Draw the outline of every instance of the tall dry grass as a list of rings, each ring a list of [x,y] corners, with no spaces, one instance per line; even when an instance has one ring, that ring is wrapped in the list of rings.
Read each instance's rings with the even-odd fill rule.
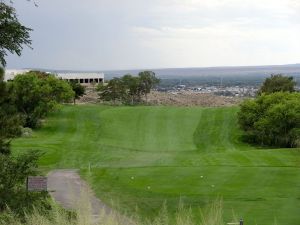
[[[202,221],[198,221],[194,218],[200,218],[192,210],[191,208],[187,207],[180,203],[174,218],[170,218],[169,215],[166,204],[163,205],[157,217],[151,220],[145,221],[141,219],[136,215],[132,216],[125,216],[111,210],[110,212],[104,209],[95,215],[92,212],[91,203],[85,200],[81,200],[78,204],[77,209],[72,213],[69,212],[63,209],[54,203],[52,209],[47,214],[43,213],[38,209],[34,209],[32,213],[26,215],[24,221],[16,220],[11,213],[11,217],[6,219],[5,223],[1,224],[12,225],[51,225],[55,224],[60,225],[223,225],[227,224],[223,220],[223,211],[222,200],[217,200],[211,204],[208,208],[202,211],[198,210]]]

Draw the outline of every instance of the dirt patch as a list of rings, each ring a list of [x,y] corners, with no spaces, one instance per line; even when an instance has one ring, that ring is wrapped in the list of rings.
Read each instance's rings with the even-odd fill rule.
[[[198,93],[190,91],[171,92],[165,92],[167,93],[154,91],[149,94],[148,98],[148,102],[151,104],[155,105],[178,106],[193,106],[214,107],[231,106],[239,104],[242,100],[241,98],[235,97],[231,97],[217,96],[212,94],[208,94]]]
[[[86,94],[76,101],[76,103],[81,104],[94,104],[99,102],[100,101],[99,98],[98,92],[96,91],[96,87],[86,87]]]
[[[103,214],[106,214],[108,216],[114,216],[118,221],[122,221],[122,224],[133,225],[134,223],[126,217],[120,215],[107,206],[96,197],[91,189],[85,181],[81,179],[76,170],[52,170],[48,175],[48,190],[53,199],[63,207],[70,210],[78,210],[80,211],[82,207],[89,207],[90,209],[88,210],[91,215],[91,221],[94,223],[100,222],[98,221],[103,218]]]
[[[184,106],[189,107],[193,106],[212,107],[217,107],[232,106],[237,105],[244,99],[237,97],[231,97],[217,96],[213,94],[206,94],[190,91],[168,92],[164,92],[152,91],[148,96],[148,104],[153,105],[176,106]],[[90,88],[86,90],[86,95],[77,101],[80,104],[93,104],[101,102],[99,99],[98,93],[96,92],[95,88]]]

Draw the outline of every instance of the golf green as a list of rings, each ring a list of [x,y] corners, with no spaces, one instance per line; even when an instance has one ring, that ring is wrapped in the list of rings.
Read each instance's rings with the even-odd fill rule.
[[[175,212],[180,200],[196,211],[217,198],[223,198],[225,221],[232,217],[232,210],[239,217],[244,217],[246,225],[251,224],[272,225],[276,219],[278,224],[291,225],[300,224],[300,154],[300,149],[271,149],[257,148],[240,142],[241,132],[238,128],[236,114],[239,108],[204,108],[164,107],[118,107],[83,105],[81,106],[65,106],[59,111],[49,116],[42,128],[34,132],[33,136],[29,138],[20,138],[13,141],[12,145],[15,153],[21,152],[31,149],[38,149],[46,153],[40,161],[41,167],[47,170],[58,168],[81,168],[81,173],[89,182],[99,197],[109,205],[112,199],[122,210],[132,212],[138,206],[140,214],[144,217],[151,217],[161,208],[162,204],[166,202],[170,213]]]

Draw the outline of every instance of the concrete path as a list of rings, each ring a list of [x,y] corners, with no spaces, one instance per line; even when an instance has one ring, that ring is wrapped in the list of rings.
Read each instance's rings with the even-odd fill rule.
[[[110,215],[115,214],[112,209],[108,207],[95,196],[93,192],[85,181],[81,179],[79,175],[76,170],[54,170],[48,173],[48,190],[53,199],[65,208],[73,210],[88,210],[92,217],[92,222],[94,223],[98,222],[100,217],[103,217],[103,214]],[[122,217],[123,224],[132,224],[128,218]]]

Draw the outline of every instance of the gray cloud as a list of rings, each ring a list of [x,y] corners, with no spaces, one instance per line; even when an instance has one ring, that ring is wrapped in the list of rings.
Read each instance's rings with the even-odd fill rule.
[[[299,27],[299,13],[300,5],[298,0],[151,0],[91,0],[87,1],[79,0],[38,0],[38,8],[24,0],[16,2],[15,6],[20,18],[24,24],[35,29],[32,33],[33,45],[34,50],[25,49],[21,58],[11,55],[8,59],[8,67],[12,68],[29,67],[36,67],[66,69],[88,69],[92,70],[140,68],[227,65],[244,65],[294,63],[300,60]]]

